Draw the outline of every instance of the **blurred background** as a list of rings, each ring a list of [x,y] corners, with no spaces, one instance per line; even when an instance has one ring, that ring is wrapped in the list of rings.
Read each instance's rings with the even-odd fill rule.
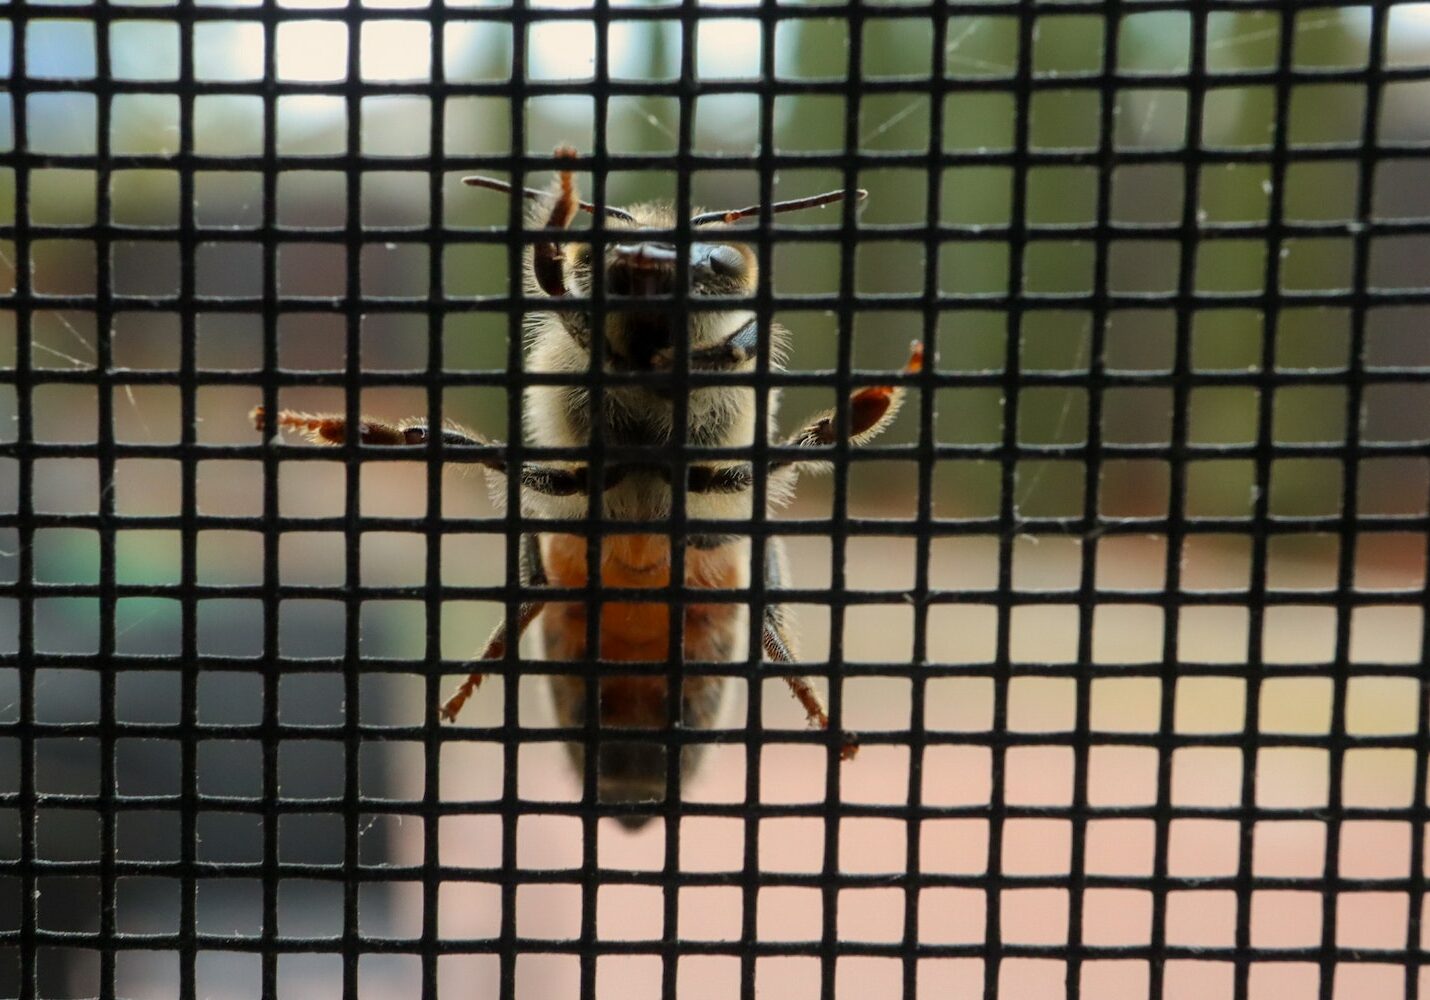
[[[1229,377],[1187,392],[1189,444],[1255,443],[1265,407],[1276,443],[1344,443],[1348,430],[1345,380],[1301,381],[1264,400],[1246,373],[1333,373],[1351,364],[1352,310],[1310,294],[1351,289],[1361,186],[1373,182],[1377,221],[1430,217],[1423,157],[1363,157],[1370,7],[1206,13],[1206,70],[1255,78],[1208,89],[1200,122],[1188,122],[1192,14],[1168,9],[1122,17],[1114,65],[1152,80],[1111,91],[1113,167],[1100,166],[1100,90],[1075,78],[1104,68],[1104,19],[1050,7],[1036,22],[1029,61],[1043,85],[1032,95],[1027,139],[1034,151],[1088,151],[1047,165],[1014,167],[971,160],[932,179],[923,166],[865,164],[860,229],[853,293],[922,293],[925,240],[898,233],[926,222],[931,182],[941,190],[938,291],[965,297],[939,317],[937,369],[966,379],[934,400],[939,444],[998,445],[1011,418],[1021,445],[1168,444],[1175,398],[1166,383],[1092,389],[1091,372],[1166,374],[1176,362],[1178,313],[1154,295],[1177,290],[1182,247],[1171,227],[1196,183],[1196,293],[1288,295],[1277,315],[1207,302],[1189,317],[1192,369]],[[495,83],[512,77],[513,32],[497,5],[449,3],[440,22],[401,19],[409,0],[371,4],[359,31],[316,2],[279,3],[315,13],[268,28],[242,3],[226,18],[75,20],[60,5],[0,26],[0,77],[22,47],[30,91],[0,97],[0,154],[15,151],[14,102],[27,101],[30,197],[17,207],[14,168],[0,156],[0,224],[78,228],[35,240],[29,267],[38,293],[95,296],[102,253],[118,295],[177,296],[183,219],[218,235],[196,247],[195,290],[204,297],[262,294],[261,244],[278,226],[277,294],[332,298],[333,308],[279,315],[279,364],[289,371],[344,371],[349,292],[385,304],[360,316],[363,371],[422,370],[435,329],[450,372],[504,371],[508,319],[482,307],[510,290],[506,246],[465,237],[503,231],[509,210],[502,196],[462,187],[463,157],[509,155],[512,115],[523,114],[528,153],[594,146],[596,27],[582,18],[531,25],[521,74],[571,90],[516,103],[503,95],[447,95],[437,83]],[[1125,592],[1167,587],[1166,536],[1039,531],[1014,538],[1013,663],[1067,666],[1015,676],[1007,687],[1006,728],[1047,738],[1009,751],[1001,787],[992,786],[996,609],[971,597],[929,612],[927,662],[969,668],[926,684],[924,718],[911,720],[909,679],[855,676],[844,684],[845,724],[861,732],[924,727],[967,737],[923,756],[927,804],[1067,804],[1072,794],[1080,637],[1091,627],[1090,727],[1120,741],[1094,750],[1087,771],[1092,805],[1155,803],[1158,750],[1125,737],[1163,733],[1164,611]],[[1020,62],[1017,18],[946,10],[946,98],[930,98],[934,31],[927,18],[867,16],[852,68],[850,21],[814,7],[768,34],[780,80],[911,79],[860,98],[853,136],[841,96],[784,93],[771,102],[777,152],[926,153],[936,123],[945,151],[998,154],[1016,141],[1011,75]],[[252,670],[207,670],[198,679],[199,722],[257,726],[269,683],[285,724],[421,724],[426,539],[419,533],[364,532],[361,582],[414,588],[413,599],[363,603],[358,656],[412,659],[414,673],[364,672],[359,707],[345,706],[342,674],[261,663],[261,601],[205,599],[197,607],[200,653],[255,657]],[[1241,672],[1252,626],[1245,606],[1182,607],[1176,658],[1200,667],[1175,683],[1176,733],[1327,734],[1338,609],[1309,592],[1306,605],[1272,607],[1259,622],[1265,662],[1286,670],[1249,688]],[[809,817],[760,822],[760,868],[770,871],[906,872],[902,820],[845,819],[837,859],[822,857],[823,753],[774,743],[761,754],[763,798],[811,804]],[[571,886],[525,885],[517,894],[519,934],[558,938],[580,933],[580,822],[540,813],[540,802],[580,799],[559,744],[520,748],[520,867],[573,869]],[[1405,668],[1349,680],[1343,722],[1350,734],[1415,734],[1423,613],[1416,604],[1351,607],[1349,661]],[[36,369],[93,372],[105,337],[118,374],[179,367],[179,312],[119,309],[102,331],[92,310],[37,310],[29,344]],[[246,413],[261,397],[262,314],[201,309],[194,320],[201,377],[194,397],[200,443],[259,444]],[[893,458],[850,468],[850,515],[885,520],[880,534],[852,538],[842,554],[851,588],[899,593],[915,586],[918,468]],[[1430,439],[1425,305],[1379,305],[1365,312],[1364,366],[1421,368],[1420,376],[1368,384],[1356,422],[1368,444]],[[1279,745],[1258,751],[1258,805],[1408,804],[1415,754],[1397,750],[1347,752],[1341,789],[1328,790],[1328,751]],[[1256,858],[1242,859],[1234,821],[1174,820],[1167,863],[1172,876],[1321,875],[1326,827],[1308,820],[1257,823]],[[998,836],[1007,874],[1067,873],[1070,820],[925,821],[920,871],[977,875]],[[111,490],[119,514],[179,514],[179,462],[125,457],[105,484],[93,458],[46,458],[34,463],[36,510],[87,513]],[[443,746],[440,794],[479,810],[441,821],[438,862],[478,869],[501,865],[501,745],[477,741]],[[761,101],[754,92],[699,96],[692,104],[694,149],[731,159],[691,178],[697,205],[733,208],[756,200]],[[927,943],[1066,940],[1066,890],[1005,890],[1002,928],[984,928],[982,889],[926,891],[919,932]],[[35,602],[37,720],[96,721],[100,686],[93,672],[45,667],[43,654],[97,651],[98,600],[48,597]],[[837,209],[782,217],[780,226],[828,232],[828,240],[776,243],[770,264],[777,293],[838,292],[842,256]],[[1254,586],[1252,540],[1231,528],[1189,536],[1171,557],[1184,588],[1234,595]],[[612,79],[673,80],[684,58],[678,20],[621,20],[617,6],[606,38]],[[688,39],[699,79],[756,81],[766,63],[759,21],[728,15],[700,22]],[[675,97],[611,97],[603,130],[610,152],[674,155],[681,126]],[[1082,462],[1035,457],[1018,462],[1013,509],[1024,518],[1082,518],[1087,490]],[[1106,460],[1096,494],[1103,518],[1165,517],[1173,500],[1166,460]],[[1340,513],[1343,469],[1335,457],[1273,460],[1267,501],[1272,515]],[[939,518],[995,517],[1004,501],[997,458],[970,455],[938,462],[932,504]],[[1429,471],[1424,452],[1359,462],[1359,514],[1425,514]],[[852,605],[841,638],[851,664],[909,663],[915,616],[906,604]],[[1250,516],[1257,498],[1253,458],[1189,462],[1183,510],[1190,516]],[[1273,536],[1265,554],[1265,586],[1320,591],[1337,585],[1339,534]],[[124,443],[178,442],[180,388],[122,382],[113,384],[114,437]],[[69,376],[33,390],[34,436],[45,443],[96,440],[99,388]],[[1357,590],[1424,587],[1425,535],[1374,531],[1356,539]],[[1239,750],[1181,748],[1165,802],[1233,806],[1242,800]],[[921,311],[855,310],[849,328],[856,368],[895,371],[925,328]],[[1087,823],[1082,863],[1089,874],[1151,875],[1152,821],[1095,819]],[[931,543],[930,586],[951,592],[997,588],[1000,538],[961,534]],[[178,599],[121,598],[113,637],[119,654],[175,656],[182,647]],[[283,601],[279,638],[284,657],[342,657],[347,651],[341,601]],[[304,739],[279,748],[279,790],[285,798],[344,794],[344,744]],[[263,795],[257,735],[199,742],[196,774],[203,794]],[[172,796],[182,789],[179,740],[124,740],[115,745],[118,792]],[[196,502],[205,515],[260,515],[263,471],[258,461],[200,460]],[[33,534],[35,575],[43,582],[97,584],[101,539],[90,530],[47,528]],[[258,936],[264,895],[257,879],[200,879],[198,931]],[[277,901],[281,936],[342,932],[342,881],[284,879]],[[908,749],[870,745],[833,790],[846,802],[900,805],[909,793]],[[182,563],[179,531],[122,529],[114,541],[120,583],[176,584]],[[362,747],[360,792],[406,801],[424,795],[422,745],[389,740]],[[423,464],[382,462],[362,470],[361,513],[419,518],[428,505]],[[262,535],[205,529],[195,543],[201,583],[261,584]],[[341,587],[347,574],[341,533],[287,532],[279,551],[282,582]],[[1171,944],[1231,945],[1235,894],[1208,890],[1168,899]],[[1342,823],[1340,874],[1395,878],[1386,858],[1408,862],[1408,824]],[[37,740],[37,789],[58,794],[99,792],[98,740]],[[180,887],[174,879],[124,878],[116,888],[120,932],[178,931]],[[279,507],[289,517],[343,513],[341,462],[283,463]],[[179,724],[180,674],[151,668],[117,671],[120,720]],[[490,529],[442,538],[444,584],[500,585],[505,543],[497,519]],[[1145,942],[1149,893],[1095,889],[1084,900],[1087,943]],[[438,930],[443,937],[489,937],[501,928],[496,880],[443,885]],[[421,882],[362,884],[362,933],[402,938],[421,933]],[[1265,896],[1252,915],[1253,943],[1320,944],[1320,897]],[[904,934],[902,889],[841,892],[840,937],[899,942]],[[341,865],[344,818],[318,810],[281,817],[279,860]],[[681,869],[740,872],[744,827],[731,819],[682,820]],[[1374,113],[1381,143],[1430,139],[1430,82],[1387,82]],[[1016,262],[987,227],[1092,225],[1104,170],[1118,230],[1101,281],[1093,239],[1045,230]],[[263,817],[220,811],[198,816],[199,861],[261,861]],[[423,820],[385,811],[360,820],[363,865],[423,863]],[[599,894],[602,937],[660,938],[660,890],[611,884]],[[824,924],[816,890],[760,889],[760,938],[817,939]],[[1372,239],[1365,279],[1376,290],[1423,289],[1426,236]],[[682,891],[681,937],[738,938],[742,895],[735,886]],[[132,809],[116,822],[120,859],[177,860],[178,812]],[[831,311],[784,311],[794,371],[833,369],[842,324]],[[97,931],[97,878],[42,878],[41,927]],[[72,810],[38,812],[39,855],[76,862],[97,857],[99,817]],[[1275,87],[1254,74],[1278,67],[1284,15],[1294,68],[1327,70],[1327,81],[1291,87],[1282,190],[1267,155],[1277,131]],[[1342,928],[1371,948],[1404,945],[1404,896],[1353,900]],[[501,614],[495,603],[446,601],[439,625],[444,658],[469,657]],[[1430,65],[1430,3],[1390,7],[1387,65]],[[97,953],[56,947],[39,957],[45,996],[98,994]],[[505,390],[473,385],[444,392],[444,413],[498,440],[507,436]],[[666,853],[658,823],[635,835],[601,824],[600,864],[619,870],[659,869]],[[178,959],[160,952],[124,951],[117,968],[122,996],[174,996]],[[284,955],[278,967],[285,996],[340,996],[338,955]],[[218,951],[200,956],[201,995],[253,996],[258,955]],[[695,801],[741,802],[747,762],[734,746],[717,750],[687,792]],[[598,963],[599,995],[659,996],[660,961],[622,955]],[[415,955],[364,955],[363,996],[408,996],[421,989]],[[576,960],[526,955],[517,964],[522,997],[575,993]],[[739,988],[736,959],[681,959],[681,996],[730,996]],[[494,994],[496,960],[456,954],[438,963],[443,995]],[[454,518],[495,518],[480,477],[455,467],[443,473],[442,512]],[[900,963],[841,959],[839,996],[896,995]],[[1047,997],[1062,984],[1062,963],[1008,960],[1000,972],[1006,997]],[[1086,963],[1083,989],[1101,998],[1145,995],[1145,963]],[[816,961],[761,959],[760,986],[779,996],[820,995]],[[826,539],[791,537],[795,585],[828,588],[837,553]],[[986,970],[975,958],[927,962],[928,996],[977,993]],[[610,174],[610,203],[674,198],[673,169]],[[279,172],[273,218],[265,218],[260,160],[267,120],[281,157],[313,156],[318,166]],[[1186,962],[1165,996],[1221,996],[1229,965]],[[348,289],[348,250],[303,236],[361,225],[385,230],[361,249],[359,289]],[[424,389],[369,388],[363,410],[392,418],[426,412]],[[788,199],[843,186],[839,169],[780,170],[775,193]],[[828,608],[798,607],[805,659],[824,661],[831,643]],[[807,478],[785,518],[829,517],[832,480]],[[1316,966],[1257,965],[1252,982],[1297,996]],[[761,696],[764,725],[798,729],[802,716],[777,680]],[[1275,244],[1235,227],[1266,225],[1278,200],[1285,220],[1326,225]],[[284,407],[340,410],[341,388],[285,386]],[[503,683],[494,678],[467,710],[464,725],[500,725]],[[783,426],[833,402],[829,389],[787,390]],[[1089,544],[1103,601],[1086,622],[1075,603]],[[180,122],[181,34],[205,89]],[[1374,966],[1345,966],[1347,996],[1388,996]],[[193,202],[182,207],[177,155],[183,127],[193,128]],[[544,692],[529,678],[518,692],[523,724],[550,724]],[[997,379],[1012,353],[1023,372],[1062,376],[1008,394]],[[1063,295],[1072,304],[1009,316],[997,297]],[[348,151],[369,157],[356,198],[329,159]],[[0,791],[18,789],[18,740],[0,736]],[[18,577],[19,536],[0,526],[0,585]],[[0,653],[16,651],[18,603],[0,593]],[[1191,173],[1176,157],[1194,126],[1215,155]],[[15,386],[0,375],[0,443],[16,435]],[[90,225],[158,226],[158,238],[94,240]],[[0,723],[18,721],[18,677],[0,668]],[[0,308],[0,365],[15,366],[15,312]],[[19,813],[0,809],[0,852],[17,857]],[[0,455],[0,510],[16,509],[14,459]],[[0,291],[15,289],[15,241],[0,236]],[[258,85],[271,65],[279,81],[316,86],[265,100]],[[917,397],[884,442],[918,439]],[[450,306],[434,326],[427,298],[437,266]],[[1096,311],[1102,293],[1151,294],[1148,304]],[[17,927],[17,881],[7,878],[0,919]],[[109,97],[92,93],[99,67],[129,85]],[[352,78],[381,85],[354,106],[340,88]],[[1265,254],[1280,250],[1280,288],[1263,288]],[[100,193],[91,156],[114,156]],[[3,960],[0,992],[13,993],[17,964]],[[449,236],[432,252],[427,226]]]

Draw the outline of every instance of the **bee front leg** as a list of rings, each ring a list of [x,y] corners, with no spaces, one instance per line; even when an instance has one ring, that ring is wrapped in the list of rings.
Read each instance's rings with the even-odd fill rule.
[[[797,662],[790,613],[784,605],[769,604],[765,606],[762,628],[762,647],[769,660],[776,663],[792,664]],[[805,710],[808,721],[817,728],[827,730],[829,726],[828,713],[810,678],[791,674],[783,677],[792,694]],[[777,589],[782,586],[786,573],[786,559],[782,542],[771,537],[766,544],[765,573],[765,591]],[[859,747],[857,740],[852,734],[845,733],[839,757],[843,760],[850,760],[857,754]]]

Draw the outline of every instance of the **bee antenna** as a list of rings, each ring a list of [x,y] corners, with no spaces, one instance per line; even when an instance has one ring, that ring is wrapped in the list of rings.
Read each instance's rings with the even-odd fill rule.
[[[550,198],[550,192],[527,187],[519,188],[507,182],[493,178],[481,176],[468,176],[461,179],[468,186],[478,187],[509,194],[519,194],[526,199],[538,201]],[[612,206],[605,206],[603,210],[605,215],[634,225],[636,221],[630,213]],[[581,210],[594,215],[598,212],[596,206],[588,202],[578,200],[577,207]]]
[[[842,201],[846,196],[846,191],[839,190],[802,198],[776,202],[768,206],[769,213],[774,214],[824,206]],[[719,222],[729,224],[760,214],[763,206],[757,204],[733,210],[710,212],[698,215],[691,219],[691,226],[705,225]],[[856,189],[853,193],[854,201],[862,201],[867,198],[868,192],[864,189]]]

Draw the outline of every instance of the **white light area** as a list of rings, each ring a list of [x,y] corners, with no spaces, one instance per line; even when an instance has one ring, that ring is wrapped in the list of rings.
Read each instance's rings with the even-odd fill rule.
[[[278,74],[281,79],[306,82],[326,82],[345,79],[347,71],[347,28],[344,23],[332,21],[296,21],[279,24],[277,32],[277,52]]]
[[[432,43],[427,23],[385,19],[362,25],[361,78],[371,81],[417,81],[430,79]],[[346,27],[339,22],[301,21],[279,25],[278,73],[281,79],[308,82],[328,82],[341,79],[351,70],[346,65]],[[528,28],[528,79],[547,81],[589,80],[594,76],[597,35],[592,21],[539,21]],[[719,19],[697,25],[697,74],[704,79],[757,77],[761,63],[761,31],[757,20]],[[226,55],[218,79],[249,79],[262,77],[262,32],[258,25],[244,25],[255,30],[253,38],[224,36]],[[645,34],[628,30],[610,30],[607,36],[607,56],[612,77],[627,77],[646,68]],[[328,0],[284,0],[284,6],[318,10],[334,5]],[[592,0],[545,0],[539,6],[572,9],[589,7]],[[409,3],[413,0],[380,0],[384,3]],[[216,27],[200,24],[198,31]]]
[[[534,80],[587,80],[594,78],[597,36],[594,21],[548,21],[532,24],[528,34],[528,78]],[[606,55],[609,76],[625,80],[645,73],[649,56],[644,24],[636,31],[629,23],[615,22],[606,32]],[[591,9],[593,0],[530,0],[532,9]]]
[[[431,56],[432,44],[430,28],[426,22],[404,21],[376,21],[363,24],[361,43],[362,79],[369,81],[408,81],[429,79],[431,75]]]
[[[360,71],[363,80],[419,82],[432,79],[432,41],[428,22],[395,20],[371,21],[362,25],[360,68],[347,66],[347,26],[337,21],[294,21],[279,25],[277,33],[277,69],[280,79],[303,82],[334,82]],[[589,20],[537,22],[528,27],[528,79],[544,81],[588,81],[594,77],[598,28]],[[759,22],[739,17],[702,21],[696,28],[696,71],[701,80],[757,77],[761,66],[762,33]],[[240,26],[253,32],[234,31],[235,25],[197,25],[197,32],[223,27],[224,31],[214,33],[206,62],[213,67],[214,79],[261,79],[263,69],[263,40],[260,25]],[[608,72],[615,78],[643,77],[649,69],[648,34],[642,30],[610,30],[607,35]],[[319,10],[345,6],[346,0],[279,0],[288,9]],[[532,0],[533,6],[566,9],[590,9],[594,0]],[[334,127],[340,120],[315,105],[312,118],[304,123],[312,130]],[[505,43],[506,35],[482,33],[462,41],[478,47]],[[425,4],[427,0],[364,0],[364,6]],[[720,115],[703,114],[702,130],[720,131],[726,123],[714,120]],[[749,5],[719,2],[720,8]],[[469,58],[477,49],[463,46]],[[554,110],[557,102],[546,102],[547,110]],[[701,6],[717,6],[708,0]]]
[[[1430,3],[1397,4],[1390,9],[1387,37],[1386,63],[1391,66],[1402,65],[1423,65],[1427,60],[1427,52],[1430,48]]]
[[[194,30],[194,65],[196,78],[205,81],[237,81],[261,79],[263,75],[265,46],[262,26],[256,23],[218,22],[196,24]]]
[[[594,23],[585,21],[548,21],[532,24],[528,30],[527,77],[532,80],[584,80],[593,78],[595,69],[596,39]],[[594,6],[593,0],[532,0],[531,5],[534,9],[588,9]],[[607,59],[613,58],[608,48]]]
[[[760,71],[762,42],[759,21],[723,18],[698,22],[696,34],[696,73],[701,80],[757,77]]]
[[[581,21],[547,21],[531,25],[528,34],[528,77],[532,80],[584,80],[593,78],[595,68],[596,36],[594,23]],[[614,60],[616,54],[608,52],[608,59]]]

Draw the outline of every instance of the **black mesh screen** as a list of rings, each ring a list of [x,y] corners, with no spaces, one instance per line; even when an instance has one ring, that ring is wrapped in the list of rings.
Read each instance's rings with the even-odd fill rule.
[[[1241,2],[487,3],[6,3],[0,29],[0,796],[0,995],[26,997],[594,997],[1413,998],[1422,995],[1428,712],[1423,688],[1430,453],[1430,159],[1430,5]],[[522,278],[523,256],[546,239],[519,200],[461,184],[472,173],[545,189],[566,164],[596,207],[667,200],[675,215],[863,188],[868,199],[740,222],[760,270],[751,295],[725,304],[790,329],[788,355],[760,336],[752,372],[708,372],[677,338],[667,373],[607,371],[611,345],[594,337],[595,370],[531,373],[522,324],[547,298]],[[751,581],[728,589],[525,586],[519,538],[554,526],[519,514],[514,477],[494,492],[472,458],[585,467],[594,483],[635,462],[667,470],[676,514],[646,530],[671,541],[676,580],[704,556],[697,535],[747,538]],[[878,441],[830,448],[831,470],[765,513],[784,440],[652,443],[600,432],[579,448],[537,448],[523,387],[584,385],[593,412],[642,381],[665,393],[677,428],[713,385],[752,385],[754,415],[789,430],[831,405],[836,438],[856,419],[840,401],[872,386],[903,386],[905,408]],[[596,747],[626,734],[553,716],[547,679],[571,674],[724,679],[732,700],[714,728],[663,726],[664,792],[637,806],[601,800],[596,752],[574,766],[566,744]],[[497,624],[557,591],[575,610],[569,629],[594,648],[615,600],[747,615],[732,662],[681,663],[692,617],[673,615],[659,662],[503,654],[453,726],[437,713]],[[498,445],[315,446],[254,429],[252,408],[462,422]],[[755,516],[701,519],[687,469],[714,461],[751,463]],[[800,621],[801,665],[761,662],[762,615],[780,602]],[[560,529],[585,539],[638,535],[598,494]],[[809,729],[783,678],[803,671],[826,696],[832,729]],[[568,305],[601,330],[630,309],[601,282]],[[608,249],[620,225],[580,214],[578,240]],[[777,603],[759,568],[782,546],[791,566]],[[709,309],[683,291],[662,305],[678,324]],[[701,234],[682,220],[644,239],[686,247]],[[678,751],[699,745],[703,766],[682,775]],[[858,734],[860,754],[840,762],[841,731]],[[602,702],[591,684],[577,704],[594,721]],[[913,340],[924,346],[923,369],[902,374]]]

